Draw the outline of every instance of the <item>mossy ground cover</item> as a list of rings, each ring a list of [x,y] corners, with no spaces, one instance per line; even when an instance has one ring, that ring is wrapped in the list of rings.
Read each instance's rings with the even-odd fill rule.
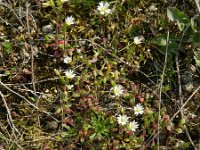
[[[191,1],[162,1],[151,0],[147,1],[139,0],[112,0],[108,1],[90,0],[49,0],[43,1],[35,0],[31,1],[17,0],[10,1],[2,0],[0,4],[0,103],[0,149],[41,149],[45,150],[94,149],[103,149],[107,150],[126,149],[198,149],[200,142],[199,138],[200,129],[199,120],[200,110],[200,86],[199,72],[200,61],[199,20],[198,3]]]

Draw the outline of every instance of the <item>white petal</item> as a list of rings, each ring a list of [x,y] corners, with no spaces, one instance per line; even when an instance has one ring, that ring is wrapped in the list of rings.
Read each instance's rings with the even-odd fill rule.
[[[107,9],[106,12],[108,14],[110,14],[111,10],[112,9]]]
[[[108,7],[107,8],[109,7],[109,3],[107,1],[105,4],[104,2],[104,7]]]
[[[99,4],[100,7],[103,7],[104,5],[103,1],[102,3],[101,1]]]

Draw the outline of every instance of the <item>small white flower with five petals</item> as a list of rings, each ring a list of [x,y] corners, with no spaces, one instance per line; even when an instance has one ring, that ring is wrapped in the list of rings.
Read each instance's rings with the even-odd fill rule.
[[[65,19],[66,26],[67,25],[69,26],[75,23],[74,20],[75,19],[71,16],[66,18]]]
[[[139,126],[137,122],[135,121],[133,121],[129,123],[128,128],[129,129],[133,131],[137,131],[136,130],[138,127]]]
[[[122,86],[121,85],[117,85],[112,88],[111,89],[113,92],[115,96],[119,96],[123,94],[124,91]]]
[[[67,70],[64,72],[66,77],[70,79],[74,78],[75,76],[75,75],[73,71],[74,70]]]
[[[111,13],[111,9],[109,9],[109,3],[107,2],[100,2],[98,7],[96,8],[99,10],[100,14],[105,15],[107,15]]]
[[[72,57],[66,56],[63,61],[64,61],[64,63],[68,64],[72,62]]]
[[[134,37],[134,43],[137,45],[143,43],[145,40],[144,36],[140,35],[142,36],[138,36]]]
[[[119,115],[117,118],[117,120],[118,124],[123,125],[127,124],[128,120],[130,117],[128,117],[125,115]]]
[[[144,107],[140,104],[136,104],[138,105],[134,106],[134,113],[136,116],[140,114],[143,114],[144,112]]]

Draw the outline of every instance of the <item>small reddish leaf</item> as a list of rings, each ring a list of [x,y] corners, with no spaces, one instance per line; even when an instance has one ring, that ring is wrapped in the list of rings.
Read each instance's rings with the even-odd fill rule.
[[[144,102],[144,98],[142,97],[140,97],[139,100],[142,104]]]
[[[50,148],[48,144],[46,145],[45,146],[43,150],[50,150]]]
[[[58,45],[64,45],[65,44],[66,46],[67,42],[66,40],[60,40],[59,42],[58,40]]]
[[[166,114],[166,115],[163,116],[163,119],[168,122],[170,120],[170,116]]]
[[[87,130],[84,130],[83,133],[83,137],[87,137],[88,133]]]
[[[72,118],[66,118],[64,121],[64,122],[66,125],[70,125],[74,127],[75,127],[75,126],[74,122]]]

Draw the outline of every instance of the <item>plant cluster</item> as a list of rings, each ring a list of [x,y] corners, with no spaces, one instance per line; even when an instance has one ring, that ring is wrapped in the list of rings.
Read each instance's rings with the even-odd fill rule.
[[[170,149],[197,149],[200,129],[199,124],[199,79],[200,55],[199,44],[199,15],[186,15],[181,9],[188,12],[191,8],[181,8],[179,3],[170,4],[165,1],[113,0],[108,1],[92,0],[75,0],[17,1],[0,2],[0,51],[0,115],[0,149],[42,149],[46,150],[61,149]],[[196,13],[196,9],[192,7],[192,11]]]

